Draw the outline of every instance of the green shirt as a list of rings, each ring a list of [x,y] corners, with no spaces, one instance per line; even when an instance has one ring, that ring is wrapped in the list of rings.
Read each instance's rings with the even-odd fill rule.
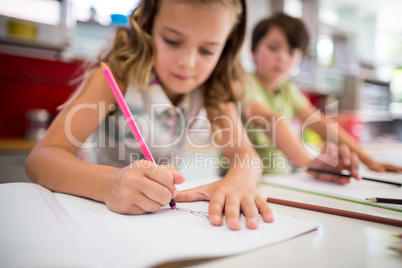
[[[302,93],[296,85],[290,81],[284,82],[279,88],[278,92],[273,94],[266,91],[254,74],[251,77],[250,81],[246,86],[246,93],[243,102],[243,107],[252,102],[258,102],[265,105],[278,114],[283,115],[286,120],[291,121],[300,109],[304,108],[308,104],[308,100]],[[287,173],[291,172],[292,168],[287,158],[283,152],[273,145],[266,131],[258,128],[251,121],[244,121],[248,136],[252,144],[259,155],[262,161],[264,169],[264,173]],[[272,131],[273,126],[270,126],[270,131]]]

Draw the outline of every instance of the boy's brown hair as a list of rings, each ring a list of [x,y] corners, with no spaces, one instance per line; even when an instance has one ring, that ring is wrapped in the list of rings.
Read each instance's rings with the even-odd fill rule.
[[[293,49],[297,48],[302,50],[303,53],[305,53],[307,49],[309,42],[309,34],[307,29],[305,25],[301,19],[295,18],[284,13],[276,13],[272,16],[268,18],[264,19],[257,24],[253,31],[252,38],[252,43],[251,48],[254,53],[258,45],[261,40],[269,31],[273,27],[277,27],[283,31],[291,48]]]

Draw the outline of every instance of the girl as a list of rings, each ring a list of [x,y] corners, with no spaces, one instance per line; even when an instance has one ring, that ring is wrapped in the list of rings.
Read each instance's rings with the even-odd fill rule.
[[[32,180],[52,190],[81,196],[104,202],[111,211],[126,214],[140,214],[157,211],[160,207],[168,204],[171,198],[181,201],[192,199],[209,200],[209,218],[212,225],[221,225],[223,210],[229,229],[240,229],[240,209],[246,216],[246,227],[257,228],[259,212],[266,222],[273,222],[273,215],[265,200],[259,196],[255,186],[262,170],[259,165],[242,167],[234,166],[235,154],[240,160],[247,156],[258,159],[254,150],[246,144],[234,105],[229,103],[236,101],[237,92],[241,84],[242,70],[239,60],[239,53],[245,33],[246,19],[246,6],[244,0],[199,1],[171,0],[155,1],[143,0],[130,17],[130,28],[117,30],[113,47],[100,59],[109,65],[146,140],[155,159],[172,159],[171,151],[179,155],[183,148],[182,132],[196,117],[202,105],[205,109],[214,129],[233,127],[231,132],[221,131],[217,140],[219,145],[231,144],[222,148],[225,154],[231,161],[233,167],[227,176],[220,181],[209,185],[202,191],[177,193],[174,185],[184,182],[184,177],[173,166],[159,166],[142,159],[141,150],[133,140],[132,134],[121,119],[121,110],[114,111],[115,100],[98,64],[91,67],[80,89],[59,114],[48,130],[47,134],[32,151],[26,163],[26,172]],[[78,149],[92,146],[89,158],[95,155],[94,163],[83,161],[76,157]],[[227,120],[216,120],[217,115],[224,116]],[[91,134],[91,142],[85,142]]]
[[[305,166],[311,162],[311,158],[301,144],[294,136],[287,121],[296,116],[303,122],[309,121],[314,123],[308,125],[326,140],[336,142],[331,137],[337,136],[343,150],[348,150],[347,147],[359,157],[370,169],[381,172],[386,171],[402,172],[402,168],[388,164],[378,163],[365,153],[347,132],[331,123],[336,123],[326,119],[313,107],[296,86],[289,80],[294,67],[298,65],[308,45],[309,39],[307,31],[302,21],[282,13],[278,13],[269,18],[263,20],[255,27],[252,37],[252,53],[257,69],[256,73],[252,75],[245,103],[244,115],[248,118],[262,117],[266,121],[254,120],[254,123],[266,129],[266,122],[274,126],[268,134],[272,138],[275,134],[275,145],[271,142],[266,133],[251,133],[250,138],[261,158],[274,155],[278,158],[288,158],[296,166]],[[265,168],[264,173],[289,172],[289,165],[281,167]],[[331,178],[343,184],[349,181],[344,179]],[[324,179],[324,175],[316,175]],[[270,146],[260,146],[268,143]]]

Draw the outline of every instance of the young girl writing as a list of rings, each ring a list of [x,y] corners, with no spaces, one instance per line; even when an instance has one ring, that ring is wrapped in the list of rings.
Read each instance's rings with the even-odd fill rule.
[[[239,53],[245,33],[246,9],[244,0],[201,1],[171,0],[155,1],[143,0],[130,17],[130,28],[117,30],[113,47],[100,58],[110,67],[127,102],[155,159],[172,159],[172,152],[176,155],[183,152],[184,139],[179,137],[196,117],[201,108],[205,107],[209,118],[215,130],[232,127],[232,131],[222,131],[216,140],[227,157],[232,161],[232,168],[225,178],[204,188],[178,194],[174,185],[184,182],[184,177],[173,166],[159,166],[142,159],[141,149],[134,141],[131,133],[121,116],[121,110],[114,111],[116,102],[98,64],[91,67],[80,89],[59,114],[48,130],[47,134],[32,151],[26,163],[27,173],[32,180],[52,190],[86,197],[106,203],[107,207],[114,212],[126,214],[140,214],[157,211],[160,207],[168,204],[173,197],[176,201],[195,200],[209,200],[209,220],[214,225],[222,225],[223,210],[229,229],[240,229],[239,215],[241,210],[245,215],[247,228],[257,228],[259,212],[266,222],[273,222],[273,215],[265,200],[257,193],[256,184],[261,172],[260,165],[233,166],[235,155],[242,160],[247,154],[253,158],[259,158],[251,146],[247,146],[237,114],[231,102],[235,102],[243,73],[239,60]],[[95,157],[94,163],[83,161],[76,157],[78,149],[89,146]],[[216,120],[215,116],[225,116],[228,120]],[[91,143],[86,141],[91,135]]]
[[[166,0],[160,1],[142,0],[130,18],[130,28],[117,31],[113,47],[101,58],[111,69],[137,123],[157,163],[159,159],[172,159],[183,151],[183,132],[191,126],[201,108],[205,107],[209,119],[213,126],[216,142],[230,162],[230,170],[224,178],[216,182],[178,193],[174,185],[184,182],[184,177],[172,166],[162,166],[143,160],[140,148],[136,143],[119,110],[114,109],[116,102],[97,63],[88,72],[79,91],[65,106],[49,128],[47,134],[32,151],[26,162],[26,170],[32,180],[52,190],[81,196],[104,202],[110,210],[125,214],[141,214],[156,211],[170,202],[171,198],[179,201],[209,200],[209,218],[212,225],[222,225],[224,211],[228,228],[236,230],[240,228],[240,211],[245,215],[247,228],[257,228],[259,213],[265,222],[273,222],[273,216],[270,208],[256,190],[256,184],[262,172],[261,164],[236,165],[236,159],[259,159],[254,149],[250,146],[233,103],[242,82],[242,70],[239,60],[239,53],[245,33],[246,9],[245,0],[190,0]],[[75,156],[81,147],[92,147],[94,163],[81,160]]]
[[[306,166],[312,161],[309,155],[298,140],[294,136],[288,123],[296,115],[303,123],[307,120],[314,123],[308,125],[314,130],[325,140],[335,142],[334,136],[338,138],[343,150],[351,150],[355,163],[357,159],[356,155],[371,169],[377,171],[402,171],[401,167],[376,162],[361,149],[359,145],[347,132],[333,124],[334,121],[326,119],[313,107],[296,86],[289,80],[294,67],[298,65],[308,45],[309,39],[307,30],[301,20],[282,13],[278,13],[269,18],[263,20],[255,27],[252,37],[252,54],[257,68],[256,73],[251,76],[245,100],[244,114],[248,119],[260,117],[260,120],[253,120],[256,125],[265,128],[267,123],[271,123],[271,131],[267,133],[251,133],[249,136],[261,158],[267,157],[288,158],[296,166]],[[289,172],[290,165],[265,168],[264,173],[279,172]],[[349,180],[332,178],[341,183],[347,183]],[[275,144],[272,143],[272,136],[275,136]],[[322,178],[322,174],[315,174]],[[266,121],[262,122],[261,117]]]

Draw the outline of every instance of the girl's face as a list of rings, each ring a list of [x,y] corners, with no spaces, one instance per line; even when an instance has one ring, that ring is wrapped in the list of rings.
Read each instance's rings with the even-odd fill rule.
[[[214,69],[219,59],[226,42],[228,36],[235,22],[235,12],[230,8],[217,4],[190,4],[183,1],[163,0],[160,4],[159,10],[155,17],[152,32],[153,37],[156,47],[156,56],[154,68],[160,83],[171,100],[175,102],[180,95],[190,92],[205,82]]]
[[[256,47],[255,51],[252,54],[257,67],[257,73],[266,79],[271,81],[276,80],[285,80],[289,78],[294,67],[299,63],[302,56],[301,49],[296,48],[294,49],[291,48],[283,31],[279,27],[272,26],[265,36],[260,41]]]

